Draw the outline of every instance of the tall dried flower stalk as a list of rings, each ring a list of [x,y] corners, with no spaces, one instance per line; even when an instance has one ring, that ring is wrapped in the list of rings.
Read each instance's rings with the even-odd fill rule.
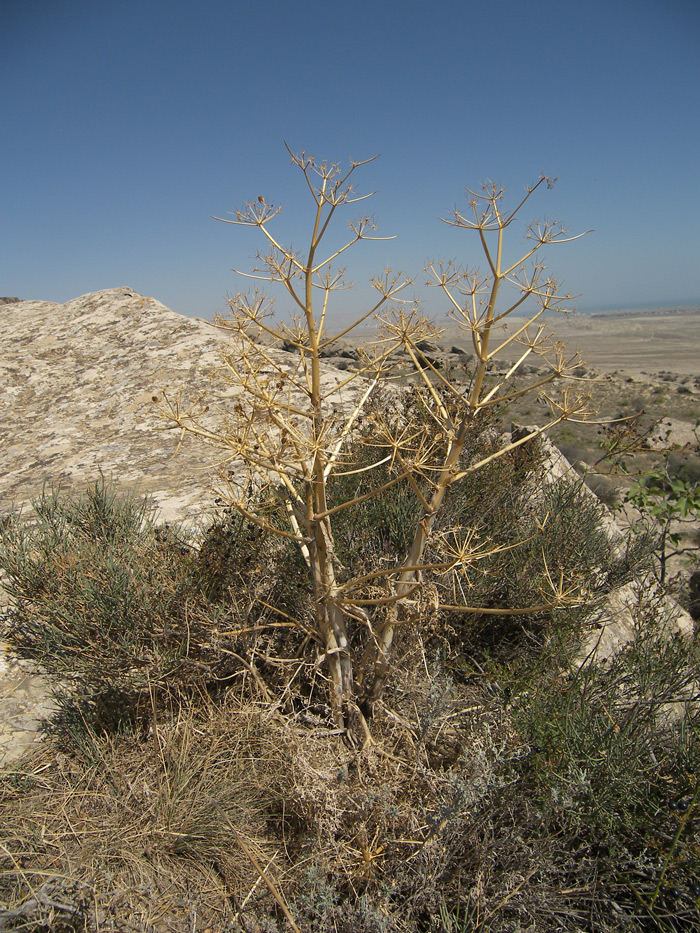
[[[504,259],[504,234],[531,195],[549,179],[541,178],[511,212],[503,210],[503,190],[492,185],[470,195],[468,216],[457,211],[447,224],[477,232],[488,267],[483,275],[448,264],[429,265],[430,280],[448,296],[452,315],[471,337],[477,365],[468,391],[450,378],[429,358],[425,342],[438,334],[433,324],[400,296],[410,281],[387,270],[371,282],[377,299],[348,326],[333,329],[330,299],[347,281],[336,261],[360,241],[380,239],[368,215],[350,224],[351,238],[325,256],[320,250],[338,211],[369,198],[354,193],[354,172],[373,160],[351,163],[349,169],[289,151],[294,165],[301,171],[316,208],[307,252],[302,254],[280,243],[270,230],[281,209],[260,196],[223,222],[258,229],[267,242],[248,278],[282,285],[295,310],[288,323],[276,318],[271,300],[258,290],[231,298],[229,316],[214,323],[232,334],[219,372],[227,388],[226,407],[217,421],[203,401],[187,406],[164,393],[159,410],[167,420],[225,453],[221,497],[248,521],[270,533],[294,540],[302,552],[313,585],[313,620],[303,619],[304,630],[312,629],[330,677],[333,713],[338,726],[354,737],[359,724],[367,735],[366,715],[381,696],[391,669],[392,644],[397,625],[420,621],[429,599],[422,576],[430,571],[461,573],[495,550],[464,529],[433,531],[450,486],[565,419],[585,416],[585,399],[566,389],[558,401],[550,398],[552,415],[546,424],[485,458],[465,464],[465,441],[482,411],[570,375],[580,360],[549,340],[542,316],[549,310],[567,311],[567,301],[540,263],[527,264],[544,245],[571,239],[557,223],[533,224],[528,229],[529,249],[513,263]],[[408,552],[393,566],[382,565],[338,583],[333,528],[335,515],[399,483],[408,483],[421,506]],[[356,429],[376,388],[389,385],[397,349],[408,356],[417,375],[425,418],[418,425],[373,409],[371,438]],[[390,479],[367,492],[331,506],[328,487],[335,474],[349,470],[344,453],[351,445],[370,443],[378,452],[369,469],[392,463]],[[330,381],[322,363],[325,350],[372,317],[380,321],[379,335],[360,350],[356,368]],[[523,607],[523,612],[555,608],[577,599],[555,582],[537,607]],[[514,376],[534,355],[548,370],[524,387],[514,387]],[[515,362],[495,380],[486,376],[495,357],[516,345],[519,349]],[[502,337],[500,325],[529,301],[535,305],[526,322]],[[366,634],[362,646],[354,651],[349,634],[353,628]],[[292,364],[283,361],[278,346],[293,352]],[[516,295],[509,304],[501,301],[507,285]],[[270,518],[284,509],[285,523]],[[439,559],[425,557],[428,544]],[[450,606],[468,611],[484,611],[478,607]]]

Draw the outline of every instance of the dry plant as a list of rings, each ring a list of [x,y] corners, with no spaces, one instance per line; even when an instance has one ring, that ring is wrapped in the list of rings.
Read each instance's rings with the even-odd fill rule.
[[[66,755],[47,742],[21,767],[0,774],[0,929],[62,930],[160,930],[229,929],[235,910],[244,911],[249,900],[256,905],[266,887],[281,900],[276,880],[279,844],[273,850],[267,840],[265,826],[276,774],[285,762],[279,737],[264,724],[257,709],[230,702],[223,713],[203,696],[196,708],[180,709],[175,719],[154,720],[150,735],[86,733],[80,754]]]
[[[351,235],[343,245],[320,251],[338,212],[367,198],[354,193],[354,173],[369,162],[351,162],[349,169],[289,151],[294,165],[300,170],[316,207],[306,253],[281,244],[271,230],[281,209],[260,196],[224,222],[257,229],[266,242],[249,277],[282,286],[296,311],[287,321],[275,316],[273,301],[257,290],[230,299],[230,314],[214,323],[232,335],[218,374],[227,387],[218,420],[204,399],[188,404],[166,392],[155,398],[164,419],[224,452],[220,496],[251,525],[297,544],[310,571],[313,619],[289,620],[314,637],[331,683],[331,701],[336,725],[350,737],[369,736],[366,720],[390,676],[392,645],[397,628],[419,625],[440,604],[424,577],[429,573],[467,574],[478,561],[498,550],[466,528],[435,528],[449,489],[465,477],[528,442],[563,420],[587,418],[586,398],[574,390],[573,370],[582,362],[550,338],[543,316],[548,312],[573,310],[537,258],[543,246],[572,239],[557,222],[533,223],[527,229],[528,249],[515,259],[506,259],[505,234],[536,190],[553,182],[543,176],[511,211],[503,208],[504,189],[488,184],[480,193],[469,192],[469,214],[457,212],[446,223],[477,233],[487,265],[484,274],[437,262],[428,267],[432,284],[440,287],[450,301],[452,315],[469,335],[477,358],[469,389],[447,377],[429,357],[428,343],[439,331],[402,295],[410,280],[388,270],[371,281],[378,298],[348,326],[333,328],[332,293],[347,286],[343,269],[335,264],[353,245],[374,238],[375,225],[368,215],[350,223]],[[335,516],[398,484],[408,484],[420,508],[409,547],[399,559],[344,578],[335,550],[333,527]],[[530,392],[542,392],[552,411],[546,424],[504,444],[485,458],[470,458],[469,443],[487,410]],[[378,389],[386,400],[399,350],[413,363],[422,417],[409,422],[394,406],[372,406]],[[365,491],[333,505],[329,493],[333,478],[353,470],[353,445],[371,446],[376,453],[365,472],[389,467],[390,479],[373,485],[369,475]],[[333,344],[373,317],[379,322],[378,336],[360,349],[356,368],[330,381],[321,362]],[[521,612],[541,612],[576,603],[580,596],[553,578],[536,605],[522,606]],[[497,356],[518,347],[517,359],[497,378],[489,373]],[[526,385],[515,384],[526,362],[538,361],[539,374]],[[506,333],[506,319],[530,306],[525,322]],[[556,379],[572,378],[558,397],[544,393]],[[459,604],[448,607],[454,611],[499,613],[497,609]],[[294,353],[291,366],[274,345]]]

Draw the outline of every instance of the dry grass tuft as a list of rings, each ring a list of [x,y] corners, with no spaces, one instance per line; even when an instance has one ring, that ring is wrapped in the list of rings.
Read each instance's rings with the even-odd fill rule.
[[[278,750],[274,732],[264,726],[258,710],[209,706],[168,722],[154,723],[148,736],[86,734],[82,749],[64,755],[49,743],[20,769],[6,774],[2,786],[2,899],[11,911],[30,903],[36,929],[71,923],[78,929],[115,930],[162,930],[220,929],[233,915],[233,904],[257,889],[259,875],[241,848],[241,840],[265,866],[275,857],[265,838],[265,819]],[[51,885],[53,901],[63,900],[66,911],[42,903],[36,890]]]

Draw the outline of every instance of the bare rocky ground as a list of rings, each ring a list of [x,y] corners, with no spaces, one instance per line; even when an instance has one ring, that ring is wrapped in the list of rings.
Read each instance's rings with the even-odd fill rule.
[[[0,461],[3,510],[11,504],[24,504],[41,492],[43,485],[70,490],[81,488],[101,471],[125,490],[134,489],[154,497],[166,520],[197,513],[212,501],[207,486],[211,467],[201,451],[185,443],[174,460],[177,439],[158,417],[152,398],[159,391],[184,389],[190,401],[198,397],[208,386],[208,377],[226,340],[224,335],[205,321],[187,318],[125,287],[86,295],[62,305],[26,301],[0,306],[3,336],[0,377],[6,388],[0,403]]]
[[[205,321],[184,317],[126,287],[88,294],[62,305],[44,301],[0,301],[2,336],[0,364],[0,517],[14,507],[25,506],[47,486],[78,491],[100,474],[117,481],[120,488],[152,496],[165,521],[193,518],[205,521],[213,506],[214,459],[201,447],[186,440],[175,458],[178,436],[159,419],[151,398],[165,389],[172,395],[183,388],[190,402],[206,391],[211,398],[209,376],[228,337]],[[697,436],[692,432],[700,414],[700,310],[578,317],[575,321],[557,321],[557,333],[569,346],[582,350],[600,411],[620,415],[645,406],[648,417],[671,418],[672,440],[684,445],[687,456],[697,457]],[[0,765],[21,755],[36,739],[36,723],[49,709],[45,680],[32,667],[4,653],[0,660]],[[430,350],[440,367],[457,373],[468,365],[469,336],[449,324]],[[339,383],[358,355],[352,341],[343,341],[329,357],[326,375],[329,388]],[[595,429],[566,434],[566,425],[555,440],[575,446],[588,461],[596,448]],[[529,398],[508,413],[516,422],[537,422],[544,413],[537,400]],[[226,407],[226,393],[214,401]]]

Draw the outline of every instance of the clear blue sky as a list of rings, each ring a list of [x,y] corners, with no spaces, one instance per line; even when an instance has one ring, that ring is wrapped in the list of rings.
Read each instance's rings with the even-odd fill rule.
[[[391,243],[361,244],[347,256],[348,274],[358,285],[388,264],[412,275],[422,295],[425,261],[439,257],[479,263],[478,246],[469,235],[441,224],[436,217],[464,204],[464,188],[491,179],[506,185],[514,198],[543,172],[558,177],[557,186],[537,199],[529,215],[562,218],[572,233],[592,228],[596,231],[577,243],[548,250],[547,265],[579,299],[581,309],[700,304],[700,3],[696,0],[350,0],[244,1],[231,0],[3,0],[0,4],[0,100],[2,105],[0,295],[63,301],[91,291],[127,285],[185,314],[207,317],[224,308],[226,296],[246,286],[230,268],[249,269],[258,242],[254,233],[211,220],[262,194],[284,208],[277,230],[298,247],[306,241],[309,197],[282,144],[339,161],[382,155],[358,177],[361,192],[378,191],[370,204],[382,235],[399,234]],[[340,310],[347,312],[366,292],[341,295]],[[425,310],[437,313],[445,307],[430,289]]]

